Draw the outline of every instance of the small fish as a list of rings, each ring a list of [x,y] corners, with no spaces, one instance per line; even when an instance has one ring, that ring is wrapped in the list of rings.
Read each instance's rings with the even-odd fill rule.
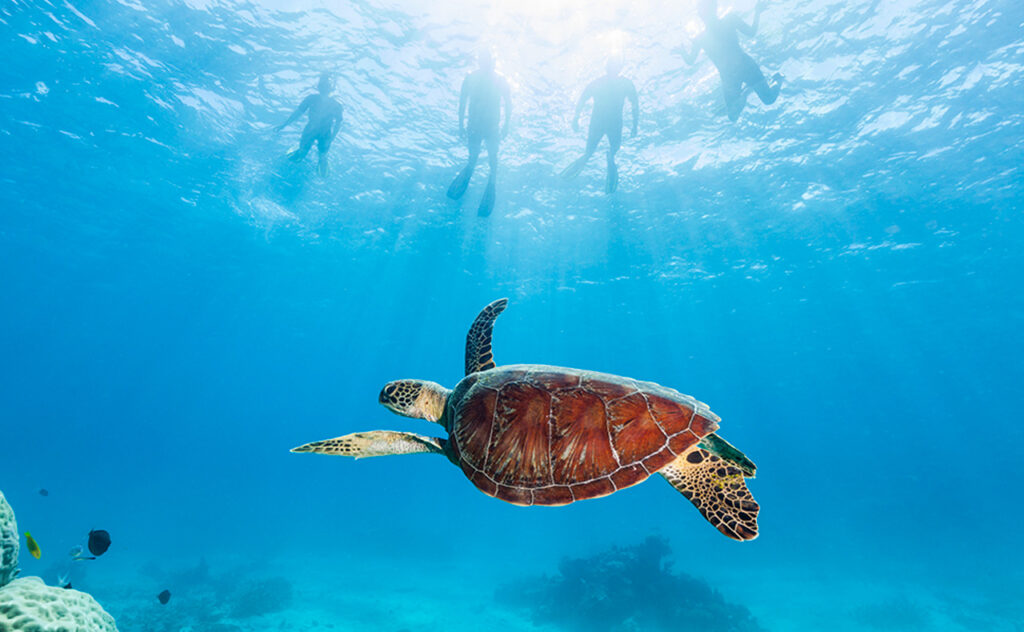
[[[157,596],[158,601],[163,605],[167,604],[169,600],[171,595],[170,591],[165,589],[160,593]]]
[[[94,556],[88,556],[84,555],[84,551],[83,546],[79,545],[74,547],[68,552],[73,561],[77,561],[94,560],[97,558]]]
[[[41,558],[41,550],[39,546],[35,540],[29,532],[25,532],[26,539],[29,553],[37,560]]]
[[[70,582],[62,586],[63,589],[72,589],[72,585]]]
[[[39,495],[45,497],[49,495],[49,494],[48,490],[44,488],[40,488],[38,491]]]
[[[94,556],[99,556],[105,553],[111,545],[111,539],[109,533],[104,530],[91,530],[89,534],[87,547]]]

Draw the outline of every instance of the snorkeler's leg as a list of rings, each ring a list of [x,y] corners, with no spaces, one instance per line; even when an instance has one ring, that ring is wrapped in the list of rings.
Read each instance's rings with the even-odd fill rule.
[[[494,132],[488,135],[486,139],[489,165],[489,169],[488,180],[484,194],[478,209],[478,215],[482,217],[489,216],[494,206],[496,194],[496,181],[498,166],[498,155],[500,143],[500,138],[496,129]]]
[[[621,136],[622,132],[621,123],[617,126],[613,126],[608,133],[609,146],[607,156],[606,193],[611,194],[617,190],[618,180],[618,169],[615,161],[615,157],[621,145]]]
[[[728,115],[731,121],[737,121],[745,106],[746,102],[746,95],[742,88],[742,81],[737,79],[722,77],[722,90]]]
[[[767,105],[774,103],[778,96],[781,86],[782,75],[777,73],[772,78],[773,83],[769,83],[758,64],[748,55],[741,56],[739,68],[735,73],[735,80],[743,85],[742,100],[745,104],[747,96],[750,92],[755,92],[763,103]]]
[[[779,72],[772,76],[772,83],[769,83],[761,73],[759,79],[751,84],[752,91],[756,92],[763,104],[770,105],[775,102],[781,90],[782,76]]]
[[[467,164],[451,183],[446,195],[452,199],[459,199],[464,195],[474,171],[481,149],[482,138],[479,134],[469,131],[468,142],[469,156]]]
[[[301,137],[299,146],[288,154],[287,156],[291,161],[296,162],[302,161],[306,156],[312,147],[315,137],[304,130],[304,131]]]
[[[328,173],[328,163],[327,159],[328,151],[330,147],[332,139],[329,134],[324,134],[316,138],[319,156],[318,159],[318,172],[321,177],[326,177]]]
[[[561,174],[562,177],[569,178],[574,178],[581,172],[590,158],[595,152],[600,139],[604,135],[604,130],[599,127],[592,117],[591,121],[584,155],[565,168]]]
[[[291,449],[291,452],[304,452],[362,458],[368,457],[420,453],[429,453],[444,454],[444,440],[405,432],[377,430],[377,431],[358,432],[330,439],[310,443]]]

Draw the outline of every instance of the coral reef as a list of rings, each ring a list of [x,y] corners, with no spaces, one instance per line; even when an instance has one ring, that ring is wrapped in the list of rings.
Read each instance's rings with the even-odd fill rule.
[[[857,623],[865,629],[878,630],[920,630],[932,628],[932,622],[928,611],[922,606],[912,601],[906,595],[900,595],[883,602],[863,604],[853,609],[849,620]]]
[[[7,502],[2,492],[0,492],[0,588],[12,581],[18,573],[18,566],[20,542],[16,519],[13,510]]]
[[[76,590],[47,586],[39,578],[30,577],[15,580],[0,589],[0,630],[7,632],[117,632],[114,620],[90,595]]]
[[[285,610],[290,604],[292,598],[291,585],[286,579],[279,577],[246,582],[238,588],[231,600],[230,616],[237,619],[263,615]]]
[[[47,586],[38,576],[16,579],[20,542],[14,511],[0,491],[0,632],[117,632],[114,619],[88,594],[76,590]]]
[[[603,630],[611,632],[700,630],[704,632],[755,632],[761,629],[748,610],[742,606],[726,602],[720,594],[703,581],[681,573],[673,573],[666,559],[671,550],[663,538],[649,537],[640,544],[629,547],[617,547],[589,558],[561,560],[557,575],[529,578],[498,588],[497,601],[529,611],[535,623],[550,623],[568,629],[584,631]]]
[[[247,563],[241,566],[212,570],[205,560],[200,560],[196,566],[170,571],[163,570],[155,563],[148,563],[142,571],[152,583],[153,589],[140,601],[136,601],[137,595],[125,595],[125,599],[118,602],[117,619],[121,632],[179,632],[186,630],[197,632],[239,632],[250,629],[267,629],[280,619],[272,616],[286,611],[293,600],[293,587],[287,579],[275,575],[261,576],[268,570],[259,563]],[[156,598],[157,588],[168,588],[173,596],[166,606],[159,605]]]

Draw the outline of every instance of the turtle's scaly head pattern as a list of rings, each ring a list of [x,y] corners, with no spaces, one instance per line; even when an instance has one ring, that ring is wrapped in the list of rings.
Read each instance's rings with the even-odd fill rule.
[[[379,402],[391,411],[403,416],[428,420],[434,422],[441,421],[450,391],[437,383],[420,380],[403,379],[390,382],[384,386],[379,396]]]

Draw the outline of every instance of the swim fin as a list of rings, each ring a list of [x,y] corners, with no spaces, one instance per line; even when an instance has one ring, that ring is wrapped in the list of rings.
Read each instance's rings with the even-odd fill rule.
[[[470,167],[467,166],[460,172],[452,182],[447,192],[447,196],[451,199],[457,200],[461,198],[467,190],[473,171]]]
[[[578,159],[565,168],[561,173],[561,177],[568,179],[574,178],[579,175],[586,163],[587,157],[585,156]]]
[[[606,194],[612,194],[617,190],[618,180],[618,170],[616,165],[612,164],[608,166],[608,171],[606,181]]]
[[[486,217],[491,214],[495,202],[496,192],[495,182],[489,181],[482,199],[478,208],[478,216],[482,217]]]

